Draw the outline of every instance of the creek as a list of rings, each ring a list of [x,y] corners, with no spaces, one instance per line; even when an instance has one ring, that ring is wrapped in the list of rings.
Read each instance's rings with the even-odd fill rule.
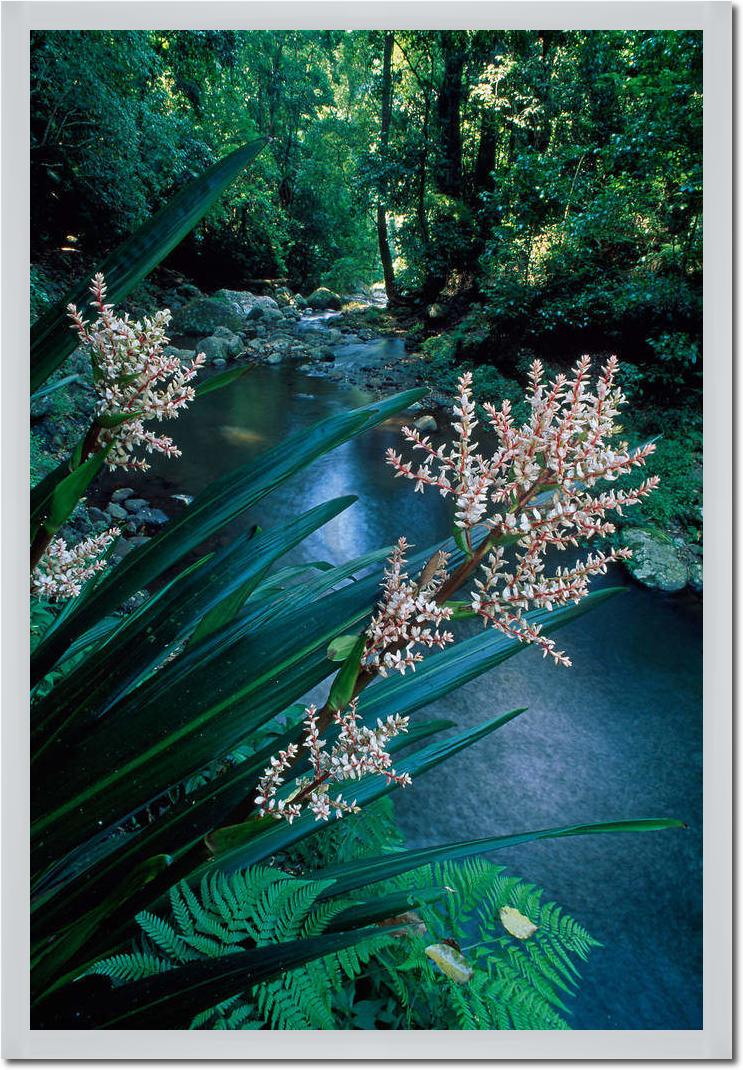
[[[702,825],[702,603],[687,595],[666,597],[637,586],[621,571],[602,579],[629,589],[565,628],[557,639],[574,661],[571,669],[557,667],[529,649],[418,715],[449,718],[462,728],[521,705],[529,711],[395,796],[397,815],[410,846],[589,821],[665,816],[683,818],[689,829],[642,835],[601,836],[547,841],[497,853],[493,860],[540,886],[602,942],[585,965],[578,998],[569,1001],[574,1029],[693,1029],[701,1027]],[[207,395],[179,419],[172,432],[184,455],[178,462],[156,459],[146,483],[158,482],[163,495],[198,493],[219,475],[322,418],[370,401],[364,389],[328,377],[321,366],[307,373],[288,363],[258,367],[228,388]],[[303,544],[294,559],[341,561],[393,542],[401,533],[420,548],[448,535],[448,508],[440,496],[414,494],[408,481],[394,479],[383,458],[387,446],[400,447],[400,417],[349,442],[282,486],[243,521],[268,527],[334,496],[358,494],[358,502]],[[380,339],[338,346],[330,370],[336,373],[403,359],[405,348],[400,339]],[[302,330],[326,331],[332,316],[308,317]]]

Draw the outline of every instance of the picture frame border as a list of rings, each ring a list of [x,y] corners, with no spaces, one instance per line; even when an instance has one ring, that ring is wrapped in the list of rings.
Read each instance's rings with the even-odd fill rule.
[[[732,697],[732,382],[732,5],[727,0],[646,2],[524,0],[520,2],[408,2],[376,4],[162,0],[147,2],[9,2],[2,5],[2,226],[2,430],[2,666],[3,1056],[13,1059],[179,1059],[306,1060],[665,1059],[728,1059],[732,1057]],[[29,896],[28,597],[27,561],[29,440],[29,274],[18,267],[30,263],[29,220],[29,32],[34,29],[140,29],[701,29],[704,34],[704,328],[704,504],[705,538],[704,595],[704,845],[703,1028],[699,1030],[534,1032],[383,1031],[347,1031],[249,1032],[146,1030],[31,1030],[29,1020]],[[673,925],[673,919],[655,918],[648,903],[648,924]]]

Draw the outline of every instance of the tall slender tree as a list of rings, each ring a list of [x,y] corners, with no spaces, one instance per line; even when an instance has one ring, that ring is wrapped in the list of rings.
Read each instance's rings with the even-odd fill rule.
[[[389,239],[387,221],[388,174],[389,162],[389,140],[392,110],[392,56],[394,45],[394,33],[388,30],[384,36],[381,102],[380,154],[382,168],[376,212],[378,240],[386,294],[390,304],[396,303],[398,299],[396,288],[392,254]]]

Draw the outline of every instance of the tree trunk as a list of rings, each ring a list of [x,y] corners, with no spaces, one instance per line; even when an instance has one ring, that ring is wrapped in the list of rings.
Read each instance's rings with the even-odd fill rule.
[[[461,199],[462,193],[462,145],[461,122],[462,82],[465,57],[463,34],[453,31],[443,31],[440,36],[444,71],[437,102],[440,137],[441,160],[437,178],[438,191]]]
[[[493,189],[493,172],[495,168],[496,142],[497,138],[495,110],[486,107],[481,116],[480,133],[474,173],[474,187],[475,197],[479,194]]]
[[[382,106],[380,140],[380,155],[385,171],[388,164],[388,151],[392,104],[392,55],[394,44],[394,34],[388,30],[385,34],[384,43],[382,87]],[[388,235],[386,211],[387,191],[386,173],[380,181],[379,199],[377,205],[377,227],[379,248],[383,271],[386,294],[390,304],[394,304],[397,299],[391,249]]]

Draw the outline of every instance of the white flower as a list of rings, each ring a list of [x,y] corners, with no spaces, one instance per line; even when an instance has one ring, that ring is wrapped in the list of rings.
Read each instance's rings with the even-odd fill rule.
[[[170,457],[179,457],[181,453],[171,438],[146,429],[145,422],[176,418],[196,396],[191,384],[205,360],[203,352],[186,365],[176,356],[163,353],[169,342],[165,331],[171,317],[169,310],[162,310],[140,321],[131,321],[128,315],[115,316],[112,305],[105,303],[106,287],[103,276],[97,273],[90,288],[94,296],[92,305],[99,315],[91,325],[73,304],[68,306],[68,312],[81,343],[89,351],[94,374],[94,385],[100,399],[96,410],[99,421],[131,412],[133,417],[113,428],[103,427],[98,436],[98,445],[112,445],[105,462],[110,469],[120,468],[146,470],[150,465],[143,459],[132,456],[140,448],[147,453],[157,452]]]
[[[426,454],[423,462],[416,470],[391,449],[386,458],[398,475],[415,481],[417,490],[435,486],[443,496],[455,495],[454,524],[464,532],[470,548],[473,528],[482,523],[491,530],[481,548],[481,573],[470,599],[471,608],[486,621],[513,638],[539,645],[559,663],[570,664],[538,626],[528,622],[523,615],[531,609],[546,609],[580,601],[588,592],[588,578],[606,570],[609,563],[631,556],[625,548],[591,556],[547,578],[543,575],[548,549],[563,550],[597,536],[610,535],[616,528],[605,515],[638,503],[655,489],[659,479],[653,475],[633,490],[594,492],[600,480],[610,482],[644,464],[655,448],[652,444],[630,452],[627,443],[612,441],[617,429],[615,419],[626,398],[615,384],[618,361],[612,356],[601,370],[594,391],[590,382],[591,360],[586,355],[577,362],[571,377],[560,374],[550,383],[545,383],[541,361],[532,362],[526,399],[531,418],[520,427],[514,423],[509,402],[483,405],[498,446],[490,458],[480,455],[470,437],[477,424],[470,373],[461,376],[452,425],[458,437],[452,446],[435,448],[414,429],[403,428],[403,433],[414,449]],[[394,668],[414,667],[415,658],[404,644],[409,635],[403,631],[395,649]],[[504,559],[503,544],[515,544],[513,564]],[[380,670],[394,663],[383,657]]]
[[[318,712],[314,705],[306,709],[304,741],[302,745],[309,753],[311,776],[299,778],[291,794],[285,798],[277,799],[277,793],[283,782],[281,774],[290,768],[299,752],[299,746],[292,744],[271,759],[260,780],[254,801],[260,815],[291,822],[301,814],[304,806],[319,820],[329,820],[331,813],[338,817],[359,811],[355,798],[349,802],[339,793],[334,799],[329,796],[329,785],[376,774],[383,775],[388,782],[406,786],[411,782],[408,774],[397,774],[392,767],[392,759],[386,748],[390,740],[408,730],[409,718],[391,714],[385,721],[378,719],[376,727],[372,728],[357,724],[360,718],[355,699],[345,713],[337,712],[332,721],[339,729],[335,743],[328,751],[325,740],[319,739]]]
[[[120,529],[113,527],[104,533],[85,540],[74,546],[69,546],[64,538],[58,538],[52,541],[31,575],[31,590],[37,597],[51,601],[60,601],[75,597],[80,594],[83,584],[96,573],[104,569],[108,563],[102,556],[110,545],[120,534]]]

